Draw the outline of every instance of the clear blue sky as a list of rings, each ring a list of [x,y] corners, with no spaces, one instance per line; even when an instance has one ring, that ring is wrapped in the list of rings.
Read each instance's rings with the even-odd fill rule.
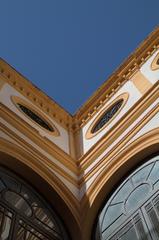
[[[72,113],[79,108],[119,65],[159,23],[159,0],[59,0],[0,0],[0,56],[42,90],[67,110]]]

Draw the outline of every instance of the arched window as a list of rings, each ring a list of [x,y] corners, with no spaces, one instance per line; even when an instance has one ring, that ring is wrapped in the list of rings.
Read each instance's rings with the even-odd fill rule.
[[[8,171],[0,167],[0,240],[11,240],[15,239],[18,240],[61,240],[68,239],[59,219],[55,213],[37,193],[29,186],[16,176]]]
[[[98,240],[155,240],[159,239],[159,155],[149,160],[137,169],[125,179],[125,180],[117,189],[112,195],[107,202],[98,217],[98,221],[96,229],[95,239]]]

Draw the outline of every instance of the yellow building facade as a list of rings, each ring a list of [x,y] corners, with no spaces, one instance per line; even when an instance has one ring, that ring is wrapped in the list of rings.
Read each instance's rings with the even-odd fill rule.
[[[52,239],[93,240],[120,239],[159,239],[157,223],[159,227],[159,213],[155,210],[157,216],[154,224],[149,213],[147,202],[153,196],[157,196],[158,189],[157,184],[158,180],[149,179],[154,170],[157,178],[157,165],[159,158],[159,28],[156,28],[144,41],[76,113],[72,116],[1,59],[0,64],[0,184],[0,224],[1,239],[47,240]],[[139,227],[140,219],[143,230],[145,238],[141,238]],[[131,178],[131,183],[124,193],[124,188]],[[149,165],[150,169],[146,178],[142,178],[147,170]],[[120,210],[116,207],[122,204]],[[153,209],[157,206],[154,202]]]

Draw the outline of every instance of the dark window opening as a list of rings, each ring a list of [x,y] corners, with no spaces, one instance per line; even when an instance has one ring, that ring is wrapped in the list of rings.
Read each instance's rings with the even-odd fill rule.
[[[92,129],[91,132],[94,133],[95,133],[102,128],[105,124],[109,122],[118,111],[121,107],[123,103],[123,101],[125,100],[121,99],[115,103],[107,110],[106,111],[100,118]]]
[[[23,105],[19,103],[17,104],[19,107],[24,113],[25,114],[32,120],[43,128],[51,132],[54,132],[54,128],[38,115],[30,109]]]

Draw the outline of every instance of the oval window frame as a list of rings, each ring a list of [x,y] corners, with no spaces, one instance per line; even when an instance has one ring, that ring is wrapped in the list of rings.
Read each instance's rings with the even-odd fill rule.
[[[38,127],[42,130],[46,132],[51,135],[56,136],[54,137],[60,136],[60,134],[58,130],[55,126],[47,117],[47,116],[43,115],[45,114],[41,112],[39,114],[38,110],[33,107],[33,106],[23,99],[17,96],[11,96],[11,99],[16,108],[28,119]],[[53,129],[53,131],[50,131],[44,127],[43,127],[31,118],[24,112],[22,110],[18,104],[20,104],[29,109],[45,122],[46,122],[46,123],[49,127]],[[38,131],[37,128],[36,131]]]
[[[94,137],[99,134],[102,130],[108,126],[120,112],[123,108],[127,102],[128,98],[129,98],[129,94],[126,92],[125,92],[121,94],[117,97],[105,107],[103,109],[97,116],[93,121],[89,127],[86,133],[86,139],[90,139]],[[92,133],[92,129],[96,127],[95,126],[102,117],[106,111],[107,111],[120,100],[123,100],[123,102],[121,106],[111,119],[97,131],[94,133]]]
[[[159,69],[159,64],[157,64],[157,61],[159,61],[159,51],[153,60],[151,64],[151,70],[154,71]]]

